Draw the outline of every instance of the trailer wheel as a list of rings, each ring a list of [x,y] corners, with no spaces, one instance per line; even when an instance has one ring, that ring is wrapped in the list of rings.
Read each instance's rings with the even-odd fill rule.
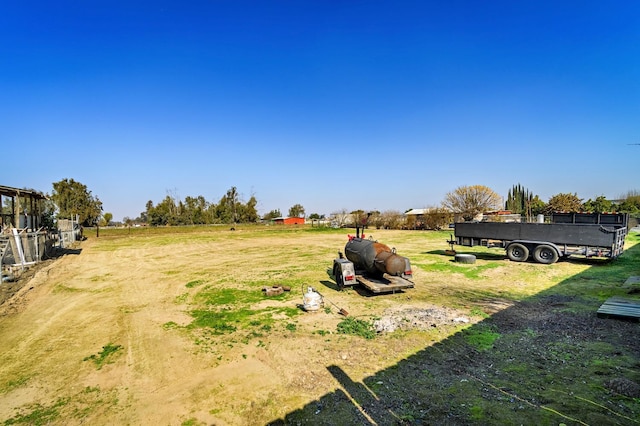
[[[507,255],[510,260],[518,262],[523,262],[527,260],[529,256],[529,251],[527,247],[521,244],[517,243],[513,243],[507,247]]]
[[[556,262],[559,258],[557,251],[552,247],[548,245],[540,245],[535,248],[534,253],[534,259],[538,262],[544,264],[552,264]]]
[[[333,272],[336,284],[337,284],[339,290],[343,290],[345,286],[344,287],[344,282],[341,269],[337,263],[334,267]]]

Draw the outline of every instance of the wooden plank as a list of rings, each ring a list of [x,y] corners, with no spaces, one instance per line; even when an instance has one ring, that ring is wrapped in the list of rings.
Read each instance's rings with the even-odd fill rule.
[[[24,267],[26,260],[24,255],[22,243],[22,239],[21,239],[17,229],[16,228],[12,228],[12,233],[15,240],[15,245],[18,253],[19,259],[21,262],[22,266]]]
[[[597,311],[597,316],[601,318],[614,318],[640,320],[640,302],[636,300],[626,299],[616,296],[614,296],[605,301]]]
[[[640,300],[633,299],[629,299],[618,296],[612,296],[604,303],[618,303],[632,305],[636,306],[640,306]]]
[[[630,276],[625,282],[625,284],[634,284],[639,283],[640,285],[640,276]]]
[[[395,292],[414,287],[414,283],[401,277],[397,277],[384,274],[383,278],[379,279],[369,278],[359,275],[356,277],[358,282],[365,287],[374,293],[384,293]]]
[[[603,306],[597,311],[600,313],[621,314],[632,315],[630,316],[637,315],[640,311],[640,310],[627,307],[609,306],[607,307]]]

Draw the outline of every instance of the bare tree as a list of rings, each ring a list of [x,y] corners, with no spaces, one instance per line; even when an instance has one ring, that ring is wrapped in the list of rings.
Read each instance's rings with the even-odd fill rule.
[[[383,219],[381,213],[381,212],[376,210],[371,212],[371,216],[369,218],[368,223],[378,229],[382,228],[383,226]]]
[[[424,218],[424,226],[428,229],[435,230],[439,230],[443,229],[447,225],[454,220],[453,213],[441,207],[432,207],[425,213]]]
[[[368,224],[369,215],[363,210],[359,209],[351,212],[351,217],[353,220],[353,225],[362,227]]]
[[[452,212],[461,214],[465,221],[472,220],[475,216],[488,210],[493,210],[500,209],[502,205],[502,200],[500,196],[491,189],[482,185],[476,185],[472,186],[462,186],[457,188],[453,191],[446,194],[442,206]]]
[[[381,220],[382,228],[387,229],[399,229],[403,228],[406,222],[404,216],[401,212],[397,211],[393,211],[385,211],[381,213]]]
[[[347,223],[351,216],[346,209],[343,208],[343,209],[337,212],[331,213],[332,221],[336,223],[334,224],[339,227],[343,227],[347,225]]]

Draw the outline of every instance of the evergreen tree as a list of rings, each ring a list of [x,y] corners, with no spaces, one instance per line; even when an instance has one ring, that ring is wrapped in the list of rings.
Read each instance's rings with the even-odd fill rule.
[[[623,200],[618,207],[619,212],[626,212],[634,214],[640,213],[640,192],[636,190],[626,192],[628,193],[620,197]]]
[[[304,207],[300,204],[294,204],[289,210],[289,217],[304,217],[305,215],[305,211]]]
[[[271,220],[280,217],[282,217],[282,215],[279,209],[274,209],[264,215],[263,220]]]
[[[537,195],[533,195],[529,190],[519,184],[514,186],[509,190],[507,199],[505,203],[505,209],[510,211],[515,214],[519,214],[525,216],[529,220],[534,216],[543,212],[544,208],[544,202],[541,201]]]
[[[259,219],[256,207],[259,201],[253,195],[246,204],[241,201],[236,187],[231,187],[217,204],[207,202],[203,196],[193,197],[189,196],[182,200],[177,200],[171,195],[167,195],[164,200],[154,206],[152,201],[147,202],[145,212],[141,213],[141,217],[152,226],[173,225],[184,225],[224,223],[254,223]]]
[[[599,196],[594,200],[589,199],[585,202],[583,206],[584,210],[591,212],[598,213],[604,213],[613,211],[613,203],[607,199],[603,196]]]
[[[72,179],[64,179],[60,181],[53,183],[53,191],[51,197],[58,209],[57,218],[72,219],[78,214],[80,223],[86,226],[92,226],[96,224],[102,213],[102,202],[89,191],[85,185]]]

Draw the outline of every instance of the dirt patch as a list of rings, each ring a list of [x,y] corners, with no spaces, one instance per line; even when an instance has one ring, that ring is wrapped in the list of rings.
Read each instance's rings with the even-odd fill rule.
[[[385,310],[382,317],[373,321],[373,326],[376,332],[380,333],[383,332],[389,333],[398,330],[408,331],[409,330],[427,330],[438,327],[447,326],[452,326],[469,323],[472,317],[468,313],[433,305],[426,307],[404,306],[396,306]]]
[[[56,247],[52,247],[49,252],[47,258],[33,265],[29,265],[23,269],[16,267],[13,272],[7,271],[3,273],[3,277],[8,277],[0,285],[0,316],[9,314],[13,314],[18,312],[25,307],[25,303],[28,291],[33,290],[31,282],[34,277],[39,274],[47,275],[55,262],[65,256],[80,254],[80,243],[76,243],[74,246],[65,249]]]
[[[19,273],[11,273],[6,276],[11,276],[11,280],[3,282],[0,286],[0,316],[17,313],[25,307],[28,292],[35,288],[29,282],[39,273],[45,273],[53,266],[54,260],[49,259],[27,268]]]

